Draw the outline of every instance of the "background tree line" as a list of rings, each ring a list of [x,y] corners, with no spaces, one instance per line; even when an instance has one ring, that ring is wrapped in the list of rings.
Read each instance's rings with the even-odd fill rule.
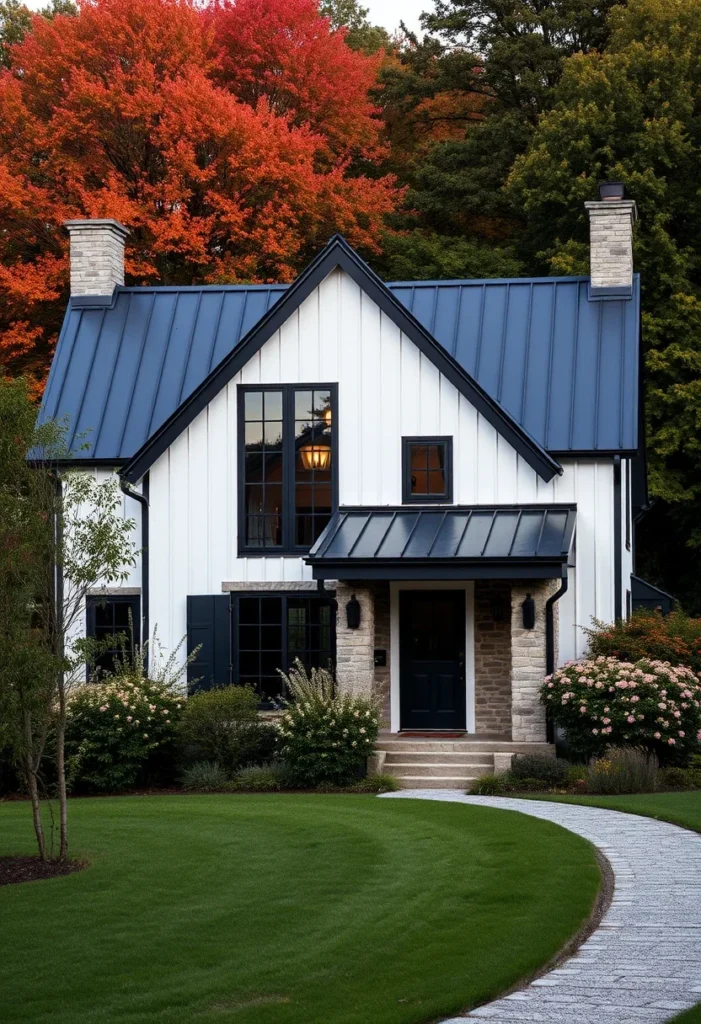
[[[424,33],[390,39],[355,0],[216,0],[203,8],[182,0],[92,0],[79,6],[59,0],[34,17],[16,0],[0,2],[0,272],[0,359],[9,375],[26,374],[40,395],[67,298],[67,242],[61,221],[76,216],[115,216],[130,226],[126,268],[131,282],[259,281],[292,279],[334,230],[341,230],[386,278],[473,277],[587,273],[587,228],[582,202],[596,196],[599,179],[622,179],[640,208],[634,258],[644,280],[643,297],[647,438],[653,507],[639,526],[639,572],[679,596],[689,610],[701,612],[701,364],[699,278],[701,200],[695,180],[701,144],[701,0],[435,0],[422,18]]]

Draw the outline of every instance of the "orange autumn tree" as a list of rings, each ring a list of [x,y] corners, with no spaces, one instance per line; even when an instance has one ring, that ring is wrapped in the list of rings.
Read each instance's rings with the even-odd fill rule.
[[[188,0],[84,0],[76,17],[34,18],[31,31],[12,51],[11,69],[0,74],[0,362],[8,373],[30,373],[40,391],[60,325],[68,292],[67,238],[62,221],[78,217],[115,217],[130,228],[126,257],[127,279],[133,283],[178,283],[291,280],[335,230],[343,232],[351,243],[372,254],[386,214],[394,209],[400,196],[391,177],[370,177],[353,171],[353,160],[378,158],[380,125],[366,96],[376,71],[376,60],[353,53],[323,80],[316,60],[289,62],[272,45],[275,34],[260,33],[259,47],[245,46],[231,28],[232,4],[205,9]],[[241,11],[252,25],[266,11],[278,11],[278,25],[304,14],[312,51],[333,53],[344,41],[316,11],[315,0],[240,0]],[[261,51],[288,81],[293,102],[280,103],[269,87],[251,94],[250,83],[260,72]],[[345,106],[340,80],[347,82]]]

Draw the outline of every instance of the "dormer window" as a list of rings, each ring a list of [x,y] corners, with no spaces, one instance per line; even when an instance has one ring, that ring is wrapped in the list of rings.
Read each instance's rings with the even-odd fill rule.
[[[403,487],[403,503],[429,504],[434,503],[453,503],[452,437],[404,437],[402,441]]]
[[[240,387],[239,404],[240,457],[239,520],[239,548],[241,554],[299,554],[308,551],[323,531],[337,505],[336,385],[284,386],[269,387]]]

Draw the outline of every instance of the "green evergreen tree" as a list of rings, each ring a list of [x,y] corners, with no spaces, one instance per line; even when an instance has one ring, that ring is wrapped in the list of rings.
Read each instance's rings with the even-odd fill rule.
[[[635,242],[635,263],[642,276],[647,432],[651,494],[660,502],[648,524],[641,527],[642,567],[695,610],[701,610],[701,259],[701,195],[698,188],[698,168],[701,162],[701,0],[631,0],[610,14],[611,37],[605,53],[578,54],[569,59],[554,94],[553,108],[541,118],[527,153],[517,159],[506,191],[514,204],[522,206],[527,216],[523,248],[532,266],[553,273],[588,273],[587,225],[583,202],[596,196],[598,180],[621,179],[639,206],[640,219]],[[666,551],[663,565],[658,554],[661,539]]]
[[[539,116],[549,108],[567,56],[604,46],[607,36],[606,15],[620,0],[592,4],[581,0],[437,0],[434,13],[422,15],[422,24],[431,34],[420,40],[411,36],[400,54],[400,65],[387,67],[383,75],[385,90],[382,98],[395,149],[409,126],[418,145],[408,168],[397,164],[393,167],[410,186],[406,206],[419,216],[399,223],[404,227],[414,225],[446,236],[457,235],[508,248],[523,230],[523,211],[503,187],[516,157],[527,149]],[[428,138],[437,125],[450,122],[454,128],[451,137],[426,147],[420,145],[422,134]],[[426,103],[441,95],[451,99],[447,104]],[[415,270],[416,276],[423,276],[420,263]]]

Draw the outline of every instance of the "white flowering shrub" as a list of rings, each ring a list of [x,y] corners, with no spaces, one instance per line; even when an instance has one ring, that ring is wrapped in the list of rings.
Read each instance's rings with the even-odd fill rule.
[[[379,727],[378,708],[374,702],[363,697],[336,693],[333,677],[329,671],[313,669],[309,676],[300,661],[296,661],[288,676],[281,672],[289,693],[278,728],[280,754],[286,763],[292,783],[304,787],[328,783],[344,785],[354,780],[368,755],[373,751]]]
[[[541,691],[541,697],[556,724],[564,728],[572,748],[586,754],[602,753],[611,746],[637,746],[653,750],[664,759],[693,752],[701,738],[701,683],[691,669],[661,661],[641,660],[635,663],[622,662],[613,657],[601,657],[568,664],[546,678]]]
[[[66,734],[66,750],[71,782],[82,790],[115,792],[148,781],[153,771],[165,769],[164,761],[173,761],[176,734],[185,697],[176,692],[171,682],[155,681],[140,676],[129,678],[122,675],[101,683],[89,683],[74,689],[69,701]]]

